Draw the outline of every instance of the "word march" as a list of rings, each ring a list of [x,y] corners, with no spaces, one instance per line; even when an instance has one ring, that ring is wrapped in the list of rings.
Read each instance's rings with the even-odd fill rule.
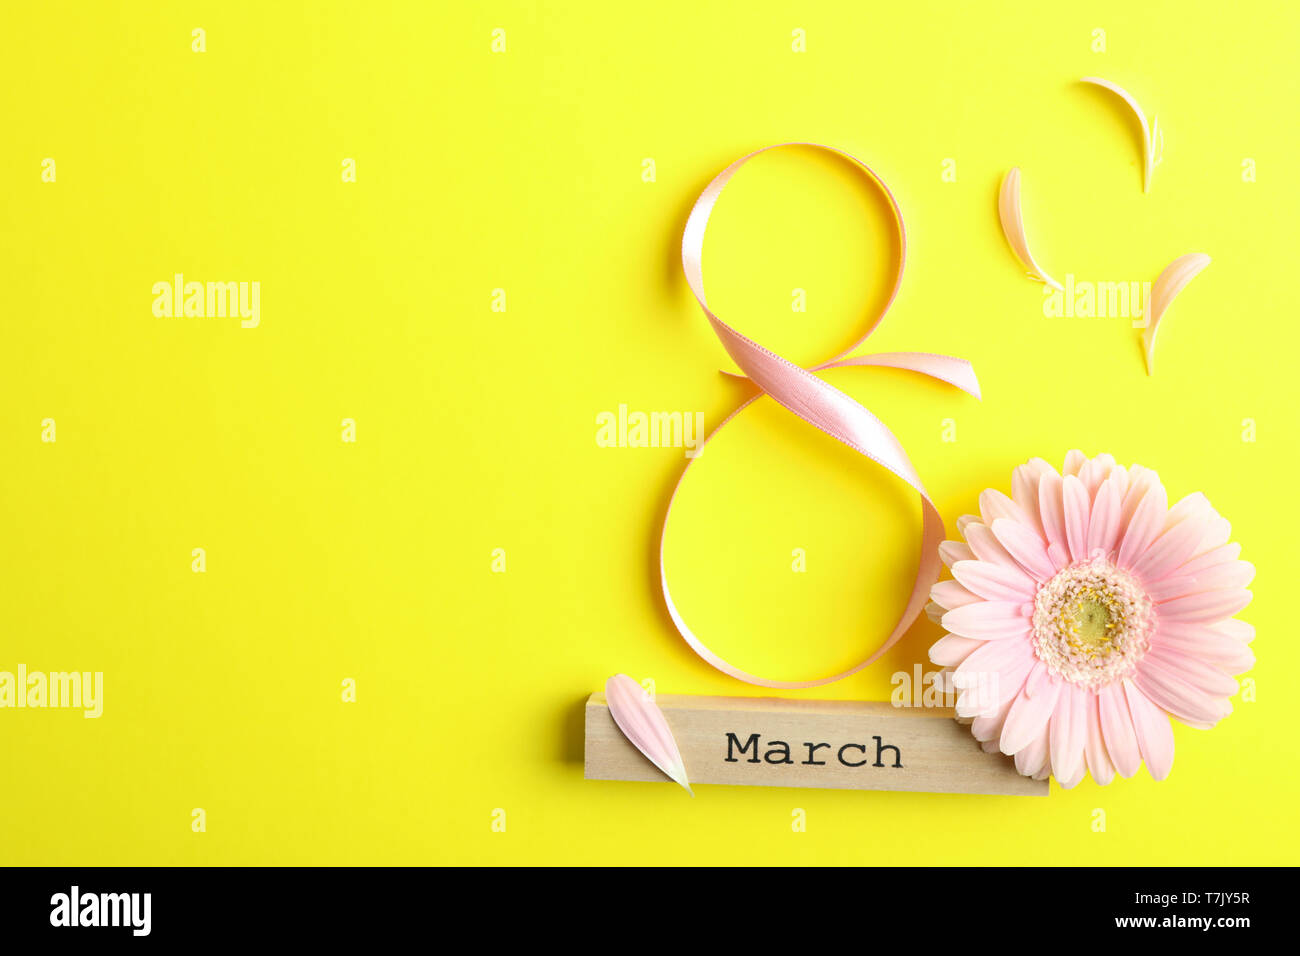
[[[743,743],[734,732],[726,732],[726,762],[735,763],[748,753],[748,763],[791,764],[799,763],[805,766],[825,766],[829,761],[818,758],[822,751],[833,751],[834,760],[846,767],[882,767],[903,768],[900,747],[884,743],[880,736],[871,736],[874,745],[874,762],[869,762],[870,745],[850,742],[835,748],[831,742],[804,742],[798,746],[806,749],[805,760],[795,761],[789,742],[777,739],[766,741],[765,750],[758,733],[752,733]],[[888,765],[883,759],[886,751],[892,751],[893,763]],[[832,753],[828,752],[823,756],[830,757]]]

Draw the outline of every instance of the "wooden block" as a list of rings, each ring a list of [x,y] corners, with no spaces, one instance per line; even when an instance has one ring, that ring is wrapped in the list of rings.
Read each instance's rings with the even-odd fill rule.
[[[886,702],[869,702],[673,695],[658,695],[656,701],[671,725],[691,783],[714,784],[1047,796],[1049,783],[1021,776],[1008,756],[984,753],[966,726],[957,725],[951,708],[901,708]],[[590,696],[585,707],[585,775],[587,779],[671,782],[626,739],[613,721],[602,692]]]

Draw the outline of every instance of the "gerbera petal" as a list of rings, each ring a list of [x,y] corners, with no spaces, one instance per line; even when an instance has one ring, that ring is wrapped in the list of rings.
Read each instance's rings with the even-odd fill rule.
[[[1227,674],[1239,674],[1251,668],[1254,663],[1254,656],[1247,643],[1231,631],[1222,630],[1223,625],[1245,623],[1232,619],[1213,625],[1206,625],[1193,622],[1162,622],[1152,640],[1152,650],[1166,648],[1173,652],[1207,661],[1220,666]]]
[[[1018,466],[1013,470],[1012,485],[1012,498],[1034,528],[1042,533],[1041,517],[1039,511],[1038,484],[1044,476],[1056,473],[1054,468],[1042,458],[1033,458],[1025,464]]]
[[[1010,706],[1010,702],[1022,689],[1035,659],[1027,644],[1011,641],[996,641],[987,643],[970,654],[954,672],[953,683],[963,690],[956,704],[958,713],[977,718],[989,716]]]
[[[936,624],[940,623],[943,615],[947,609],[933,601],[929,601],[925,606],[925,612],[928,618]]]
[[[1242,589],[1228,589],[1201,592],[1169,600],[1159,605],[1159,614],[1162,621],[1196,621],[1210,623],[1233,616],[1248,605],[1252,598],[1252,592]]]
[[[1248,622],[1237,619],[1229,619],[1213,624],[1210,629],[1248,644],[1255,639],[1255,627]]]
[[[991,488],[983,490],[979,497],[979,509],[985,525],[991,525],[996,519],[1005,518],[1022,523],[1027,520],[1017,504],[1010,498],[1001,492]]]
[[[1242,646],[1240,647],[1224,647],[1213,659],[1209,657],[1229,675],[1240,675],[1252,670],[1257,660],[1249,647]]]
[[[1002,705],[997,699],[995,682],[989,680],[960,689],[955,705],[955,712],[958,717],[974,720],[996,713]]]
[[[1103,786],[1109,784],[1115,775],[1115,768],[1106,749],[1102,734],[1099,713],[1099,702],[1096,694],[1089,693],[1086,698],[1085,710],[1087,722],[1085,741],[1085,756],[1088,770],[1096,783]]]
[[[1207,590],[1214,589],[1240,589],[1248,587],[1255,577],[1256,569],[1252,563],[1240,560],[1218,564],[1195,575],[1195,579],[1200,587]]]
[[[1177,502],[1170,506],[1167,516],[1165,530],[1169,529],[1189,518],[1197,517],[1204,521],[1216,515],[1206,496],[1200,492],[1195,492],[1185,496]]]
[[[1178,573],[1146,586],[1146,592],[1156,604],[1164,604],[1174,599],[1215,590],[1238,590],[1249,587],[1257,571],[1251,562],[1233,561],[1219,564],[1192,576]]]
[[[981,561],[958,562],[954,565],[952,571],[956,579],[967,591],[987,600],[998,600],[1028,602],[1034,600],[1035,582],[1018,567]]]
[[[1041,728],[1025,746],[1015,753],[1015,764],[1018,771],[1024,775],[1044,780],[1050,772],[1049,741],[1049,728],[1046,721]]]
[[[1041,584],[1054,576],[1056,570],[1048,556],[1043,540],[1026,525],[1004,518],[998,518],[990,528],[998,541],[1020,566]]]
[[[1082,480],[1074,475],[1067,475],[1063,481],[1063,496],[1064,518],[1068,549],[1073,560],[1077,561],[1087,559],[1087,541],[1090,516],[1090,500],[1088,491]]]
[[[1225,629],[1223,625],[1245,625],[1241,621],[1230,619],[1213,625],[1178,624],[1188,630],[1170,633],[1164,625],[1152,643],[1152,648],[1167,648],[1178,653],[1190,655],[1215,665],[1229,676],[1242,674],[1255,666],[1255,656],[1249,646],[1248,639],[1242,639],[1236,630]]]
[[[1050,553],[1055,551],[1068,558],[1068,550],[1063,509],[1063,478],[1053,474],[1042,477],[1038,486],[1040,518],[1044,536]],[[1058,570],[1064,563],[1055,563]]]
[[[941,623],[946,630],[966,637],[988,640],[1027,638],[1030,631],[1030,622],[1021,612],[1022,602],[992,601],[983,601],[947,611]]]
[[[971,725],[972,734],[981,742],[993,742],[996,746],[1001,734],[1007,713],[1018,694],[1018,690],[1008,695],[1007,698],[974,718]],[[1021,685],[1030,665],[1026,664],[1020,676]],[[1003,675],[1004,680],[1008,675]]]
[[[1100,727],[1109,757],[1121,776],[1132,777],[1141,765],[1141,756],[1131,715],[1122,688],[1118,685],[1110,685],[1097,691]]]
[[[998,689],[1000,685],[1001,675],[988,675],[987,679],[964,688],[958,693],[956,709],[958,717],[964,717],[976,721],[1004,711],[1010,706],[1010,701],[998,700]],[[1028,672],[1027,665],[1023,672]]]
[[[1002,732],[1000,742],[1003,753],[1014,754],[1026,747],[1045,731],[1058,699],[1063,681],[1049,681],[1041,691],[1033,695],[1023,692],[1016,698],[1008,714]],[[1047,668],[1040,660],[1035,665],[1026,681],[1027,686],[1033,683],[1040,672]]]
[[[1025,695],[1032,697],[1039,695],[1049,685],[1059,681],[1046,666],[1041,667],[1035,667],[1027,677],[1023,689]]]
[[[1077,474],[1087,490],[1090,498],[1094,498],[1101,486],[1115,466],[1115,459],[1111,455],[1103,453],[1088,460]]]
[[[1145,583],[1145,591],[1152,601],[1158,604],[1167,601],[1206,590],[1195,577],[1177,575],[1168,577],[1153,583]]]
[[[1146,551],[1133,564],[1132,571],[1145,581],[1159,581],[1189,560],[1205,534],[1205,519],[1197,515],[1190,515],[1163,532]]]
[[[1066,453],[1062,475],[1077,475],[1088,460],[1081,450],[1073,449]]]
[[[1142,498],[1124,532],[1118,556],[1117,562],[1121,567],[1130,568],[1143,554],[1163,529],[1167,510],[1167,500],[1163,486],[1155,482]]]
[[[1086,773],[1086,765],[1084,761],[1080,760],[1075,773],[1070,777],[1065,779],[1057,778],[1058,782],[1062,788],[1067,790],[1072,789],[1082,781]]]
[[[1129,480],[1128,489],[1125,493],[1121,518],[1121,527],[1126,529],[1138,506],[1149,491],[1160,483],[1156,473],[1139,465],[1134,465],[1129,471]]]
[[[1174,756],[1174,740],[1172,728],[1168,715],[1154,704],[1128,679],[1122,682],[1141,756],[1154,780],[1162,780],[1167,777],[1172,767]]]
[[[983,641],[948,634],[933,644],[929,651],[929,658],[933,663],[946,667],[956,667],[969,657],[971,653],[983,645]]]
[[[1153,668],[1176,675],[1210,696],[1226,698],[1235,695],[1239,688],[1237,681],[1209,662],[1178,651],[1167,646],[1153,646],[1140,664],[1139,673],[1149,668]]]
[[[1231,533],[1231,525],[1227,520],[1216,514],[1207,522],[1204,536],[1194,553],[1198,555],[1225,545],[1229,540]]]
[[[1178,569],[1179,574],[1193,576],[1209,568],[1235,560],[1240,556],[1241,545],[1237,543],[1229,543],[1203,552],[1192,558]]]
[[[959,517],[956,521],[956,526],[959,533],[964,535],[966,526],[972,522],[979,522],[980,518],[974,515],[966,514]]]
[[[931,587],[930,596],[931,600],[946,609],[951,609],[967,605],[981,600],[981,596],[974,593],[955,580],[946,580],[937,583]],[[964,564],[969,562],[958,562],[958,564]]]
[[[975,557],[970,547],[964,542],[945,540],[939,546],[939,555],[946,567],[951,568],[954,563],[961,560],[971,560]]]
[[[1107,480],[1115,483],[1122,502],[1127,493],[1130,481],[1128,469],[1123,466],[1117,464],[1112,470],[1110,475]]]
[[[994,564],[1001,564],[1013,568],[1020,568],[1018,564],[997,539],[987,525],[978,522],[968,525],[966,532],[967,537],[973,556],[978,560]]]
[[[1093,502],[1089,520],[1086,548],[1089,555],[1099,550],[1103,556],[1109,554],[1116,546],[1120,525],[1122,498],[1119,481],[1109,477],[1100,487]]]
[[[1023,663],[1034,659],[1028,642],[987,641],[964,661],[956,670],[954,677],[956,685],[960,687],[971,686],[979,680],[987,680],[991,675],[1004,673]],[[1006,689],[1000,688],[999,693]]]
[[[1231,712],[1231,705],[1221,697],[1217,699],[1191,685],[1174,674],[1144,661],[1144,667],[1132,680],[1152,703],[1187,724],[1200,729],[1209,729]]]
[[[1048,475],[1059,475],[1059,473],[1052,463],[1041,457],[1035,456],[1026,463],[1028,467],[1032,468],[1037,475],[1039,480]]]
[[[1060,782],[1073,779],[1077,782],[1083,766],[1087,721],[1085,706],[1087,692],[1070,684],[1065,684],[1062,688],[1057,703],[1050,720],[1050,756],[1053,776]]]

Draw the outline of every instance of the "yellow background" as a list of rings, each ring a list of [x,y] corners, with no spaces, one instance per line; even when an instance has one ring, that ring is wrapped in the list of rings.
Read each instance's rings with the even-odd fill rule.
[[[25,864],[445,863],[1296,863],[1294,555],[1295,304],[1296,10],[1281,4],[1050,5],[673,3],[646,4],[434,3],[48,3],[11,5],[0,40],[0,445],[6,458],[0,481],[0,669],[104,671],[104,717],[54,710],[0,710],[0,861]],[[794,139],[835,143],[868,161],[895,190],[910,233],[904,290],[867,349],[944,351],[974,361],[985,400],[899,372],[861,369],[827,373],[899,434],[950,526],[987,485],[1008,489],[1014,464],[1078,448],[1157,468],[1172,496],[1206,491],[1255,565],[1256,696],[1211,733],[1178,726],[1174,773],[1028,798],[702,787],[693,801],[676,787],[582,780],[581,701],[615,671],[655,680],[659,692],[752,694],[694,657],[671,628],[657,591],[656,534],[683,452],[596,446],[600,411],[702,410],[710,428],[747,395],[680,278],[679,231],[696,193],[727,162],[760,145]],[[764,401],[729,426],[691,475],[669,533],[669,566],[687,620],[738,663],[779,677],[817,676],[863,657],[898,612],[918,546],[918,503],[870,464]],[[888,279],[888,232],[876,196],[842,163],[793,150],[761,158],[723,196],[706,247],[706,281],[719,314],[778,352],[811,364],[849,344]],[[996,186],[1018,164],[1032,248],[1057,278],[1151,281],[1176,255],[1203,250],[1215,260],[1169,311],[1152,379],[1127,319],[1049,319],[998,230]],[[180,271],[194,280],[260,280],[262,322],[153,317],[151,285]],[[801,696],[883,699],[940,632],[924,618],[884,660],[859,676]],[[1164,161],[1143,196],[1138,128],[1119,102],[1075,80],[1092,73],[1125,85],[1165,128]],[[791,289],[807,289],[808,312],[791,312]],[[806,549],[808,573],[791,573],[792,549]],[[358,442],[341,442],[341,419],[356,419]],[[207,549],[207,573],[190,571],[194,547]],[[42,419],[57,420],[57,443],[41,442]],[[791,832],[792,809],[807,810],[807,833]],[[191,832],[194,807],[207,810],[207,832]],[[345,678],[357,681],[357,703],[340,702]],[[206,29],[206,53],[191,51],[193,28]]]

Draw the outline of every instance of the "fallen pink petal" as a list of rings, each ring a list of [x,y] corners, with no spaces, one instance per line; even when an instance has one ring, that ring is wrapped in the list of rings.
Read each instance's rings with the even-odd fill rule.
[[[1147,320],[1143,333],[1143,345],[1148,375],[1153,374],[1156,337],[1161,319],[1171,303],[1191,280],[1211,263],[1210,257],[1202,253],[1195,253],[1178,257],[1163,270],[1152,287],[1147,308]]]
[[[1163,143],[1163,136],[1157,117],[1153,116],[1149,124],[1144,111],[1133,96],[1120,86],[1110,81],[1096,77],[1083,77],[1080,81],[1101,87],[1113,93],[1127,104],[1138,119],[1143,134],[1143,156],[1144,168],[1143,191],[1149,193],[1154,166],[1160,162]]]
[[[1055,289],[1063,291],[1062,285],[1048,274],[1037,262],[1030,250],[1025,232],[1021,210],[1019,185],[1020,171],[1018,167],[1012,167],[1005,176],[999,193],[999,216],[1004,234],[1013,252],[1028,271],[1030,277],[1043,282]]]
[[[664,715],[647,691],[628,675],[618,674],[607,679],[605,691],[608,708],[616,724],[629,741],[658,768],[693,795],[676,741]]]

